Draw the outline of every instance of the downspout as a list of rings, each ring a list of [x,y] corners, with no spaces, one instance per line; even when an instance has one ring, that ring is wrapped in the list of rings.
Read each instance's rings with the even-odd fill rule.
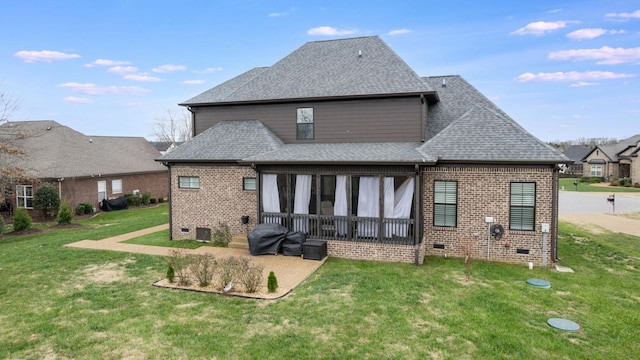
[[[256,175],[256,197],[257,195],[256,204],[256,214],[257,216],[256,221],[256,225],[261,223],[262,216],[261,212],[262,206],[262,197],[261,172],[258,171],[254,163],[251,166],[254,171],[255,171]]]
[[[65,178],[59,178],[58,180],[57,178],[58,184],[59,199],[62,199],[62,197],[61,184],[64,179]]]
[[[414,200],[413,198],[414,206],[414,222],[415,220],[414,229],[414,259],[415,265],[420,265],[421,261],[420,256],[420,247],[425,245],[420,243],[423,231],[422,220],[422,214],[421,210],[422,208],[420,200],[421,200],[421,191],[422,187],[421,185],[420,166],[416,163],[415,168],[416,173],[414,179]]]
[[[195,126],[196,120],[195,118],[196,110],[189,106],[187,106],[187,110],[191,113],[191,127],[192,137],[195,137],[196,135],[196,130]]]
[[[427,107],[426,100],[423,93],[420,95],[421,105],[421,120],[420,118],[421,130],[420,128],[421,133],[420,138],[421,136],[421,142],[425,143],[426,133],[425,129],[426,127],[425,123],[427,120],[426,121],[427,113],[426,111]]]
[[[171,166],[166,162],[161,163],[168,168],[168,186],[169,192],[168,196],[169,196],[168,202],[169,210],[169,240],[172,241],[173,239],[173,226],[172,215],[173,211],[172,200],[172,185],[171,187],[172,181],[171,182],[172,176]]]
[[[552,181],[552,196],[551,237],[551,259],[554,263],[558,261],[557,247],[558,229],[558,212],[559,196],[558,189],[559,177],[558,172],[559,174],[558,166],[554,166],[553,170]]]

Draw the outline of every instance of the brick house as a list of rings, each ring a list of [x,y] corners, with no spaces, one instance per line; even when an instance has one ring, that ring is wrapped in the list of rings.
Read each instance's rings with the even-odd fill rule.
[[[587,153],[582,160],[583,164],[583,176],[588,177],[602,177],[607,181],[612,181],[621,178],[630,178],[633,183],[640,182],[640,159],[638,156],[640,153],[640,134],[626,139],[622,140],[615,144],[597,146]]]
[[[32,211],[33,207],[32,200],[38,186],[43,183],[49,183],[57,189],[61,198],[69,204],[72,210],[80,203],[92,203],[97,210],[100,201],[105,198],[110,199],[119,197],[137,190],[141,193],[149,191],[152,197],[168,198],[168,169],[155,161],[161,154],[146,139],[139,137],[88,136],[53,121],[21,121],[19,122],[8,122],[0,126],[0,137],[22,152],[22,154],[5,158],[3,163],[24,170],[25,179],[18,179],[12,184],[5,184],[5,198],[11,202],[13,208],[22,207]]]
[[[235,233],[250,231],[257,223],[278,222],[293,230],[306,232],[308,239],[326,240],[329,256],[422,264],[425,255],[463,256],[463,244],[468,244],[473,257],[512,263],[552,264],[557,255],[558,164],[571,162],[525,130],[460,76],[420,77],[377,36],[307,43],[269,68],[254,68],[183,103],[193,115],[194,138],[159,159],[170,168],[171,239],[206,239],[212,228],[223,222]]]

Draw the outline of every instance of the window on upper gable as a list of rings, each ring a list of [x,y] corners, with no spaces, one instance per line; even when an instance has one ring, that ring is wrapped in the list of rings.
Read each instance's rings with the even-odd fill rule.
[[[310,139],[314,139],[314,123],[313,108],[307,107],[309,108],[297,108],[296,129],[296,133],[297,139],[301,140]]]

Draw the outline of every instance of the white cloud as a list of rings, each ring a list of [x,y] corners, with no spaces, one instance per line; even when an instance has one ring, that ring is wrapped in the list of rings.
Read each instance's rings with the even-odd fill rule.
[[[396,29],[398,30],[393,30],[388,33],[388,35],[394,36],[396,35],[400,35],[404,34],[411,33],[411,30],[407,29]]]
[[[515,80],[519,82],[542,81],[574,81],[601,80],[625,78],[634,77],[634,74],[617,73],[604,71],[594,71],[580,72],[573,71],[569,72],[539,73],[538,74],[530,73],[524,73],[518,76]]]
[[[517,35],[535,35],[540,36],[552,31],[566,27],[569,23],[577,23],[577,21],[561,21],[549,22],[540,21],[536,22],[530,23],[523,27],[511,33]]]
[[[196,85],[205,83],[205,80],[201,80],[199,79],[197,80],[186,80],[181,82],[182,84],[191,85]]]
[[[572,87],[579,87],[592,86],[599,85],[599,83],[593,82],[589,82],[582,81],[569,85]]]
[[[204,74],[217,72],[222,71],[223,71],[223,68],[221,67],[210,67],[203,70],[193,70],[194,73]]]
[[[294,13],[297,10],[294,8],[292,8],[288,10],[283,12],[274,12],[269,14],[268,16],[271,17],[281,17],[288,16]]]
[[[114,73],[122,75],[138,71],[139,70],[135,67],[131,66],[115,66],[108,69],[109,74],[110,73]]]
[[[584,28],[586,29],[581,29],[568,33],[567,37],[573,40],[588,40],[596,38],[606,34],[621,34],[626,32],[623,30],[610,30],[599,28]]]
[[[115,86],[103,87],[96,86],[95,84],[89,83],[81,83],[70,82],[66,83],[60,84],[56,87],[64,88],[68,88],[75,92],[90,95],[141,95],[150,92],[148,89],[146,89],[134,86],[130,87],[119,87]]]
[[[322,26],[320,27],[312,28],[307,31],[307,35],[319,35],[323,36],[344,35],[350,35],[354,34],[359,31],[355,29],[337,29],[332,27],[326,26]]]
[[[166,73],[186,70],[186,66],[182,65],[178,65],[166,64],[167,65],[162,65],[151,70],[154,72],[159,73]]]
[[[634,48],[613,48],[606,46],[598,49],[581,49],[552,52],[548,55],[549,59],[556,60],[569,60],[574,61],[595,60],[597,64],[617,64],[633,62],[640,62],[640,47]]]
[[[632,13],[622,12],[624,13],[609,13],[605,15],[606,17],[624,19],[624,20],[635,19],[640,19],[640,10],[637,10]]]
[[[80,97],[66,97],[62,99],[64,100],[63,101],[70,103],[77,104],[92,104],[94,101],[92,99]]]
[[[23,50],[15,53],[14,56],[28,63],[32,63],[40,61],[50,63],[55,60],[67,60],[71,59],[80,58],[80,55],[76,54],[69,54],[61,52],[55,51],[44,50],[40,51],[29,51]]]
[[[98,59],[93,62],[88,64],[85,64],[85,67],[109,66],[111,67],[116,66],[129,64],[131,62],[123,61],[119,61],[104,59]]]
[[[158,82],[163,80],[163,79],[149,75],[145,73],[141,73],[143,74],[129,74],[124,76],[124,79],[143,82]]]

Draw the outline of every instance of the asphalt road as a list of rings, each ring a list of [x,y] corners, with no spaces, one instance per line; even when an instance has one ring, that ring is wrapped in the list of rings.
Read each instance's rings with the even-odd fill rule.
[[[603,192],[587,192],[559,191],[559,214],[587,213],[613,213],[640,212],[640,197],[632,195],[626,195],[618,192],[615,196],[615,209],[607,199],[611,194]]]

